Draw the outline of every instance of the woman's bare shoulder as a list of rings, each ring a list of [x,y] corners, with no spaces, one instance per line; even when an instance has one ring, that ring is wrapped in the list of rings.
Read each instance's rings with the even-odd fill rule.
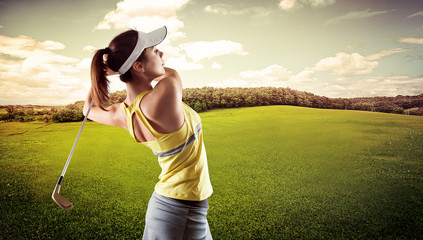
[[[156,123],[167,132],[178,128],[182,125],[184,118],[182,108],[182,84],[179,75],[175,70],[166,70],[166,76],[161,79],[150,93],[146,95],[140,104],[140,107],[148,119]]]

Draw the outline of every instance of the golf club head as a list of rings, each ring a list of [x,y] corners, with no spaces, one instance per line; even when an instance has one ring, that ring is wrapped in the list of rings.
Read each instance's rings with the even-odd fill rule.
[[[60,207],[65,210],[70,210],[73,206],[73,204],[68,200],[67,199],[60,195],[60,189],[61,185],[59,184],[57,184],[52,194],[52,198],[56,204]]]

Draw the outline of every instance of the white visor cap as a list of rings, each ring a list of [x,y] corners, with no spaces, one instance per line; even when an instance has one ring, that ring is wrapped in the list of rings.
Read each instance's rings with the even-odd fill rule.
[[[143,33],[145,32],[138,31],[138,39],[135,47],[132,52],[128,58],[120,68],[118,72],[120,73],[118,74],[123,74],[127,72],[132,66],[133,64],[139,57],[145,48],[151,47],[157,45],[162,42],[165,38],[167,34],[167,30],[166,26],[164,26],[160,28],[148,33]]]

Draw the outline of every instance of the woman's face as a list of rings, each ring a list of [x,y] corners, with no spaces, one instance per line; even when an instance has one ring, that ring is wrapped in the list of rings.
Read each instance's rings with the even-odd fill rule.
[[[163,56],[163,52],[159,51],[156,47],[157,46],[153,46],[146,49],[146,58],[147,56],[146,62],[144,67],[145,71],[145,74],[154,78],[161,76],[165,73]]]

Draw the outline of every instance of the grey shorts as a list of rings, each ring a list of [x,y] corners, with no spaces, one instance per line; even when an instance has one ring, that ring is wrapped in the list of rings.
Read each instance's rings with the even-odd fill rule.
[[[184,201],[174,199],[160,195],[155,192],[153,192],[149,202],[146,215],[144,232],[143,236],[143,240],[194,240],[201,239],[208,240],[212,239],[207,219],[208,204],[206,200],[200,202]]]

